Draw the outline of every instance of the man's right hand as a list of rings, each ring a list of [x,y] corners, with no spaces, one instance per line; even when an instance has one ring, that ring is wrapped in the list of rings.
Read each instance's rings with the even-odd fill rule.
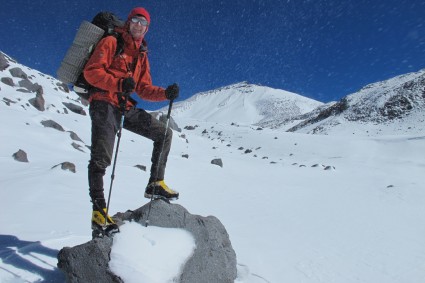
[[[136,84],[133,78],[131,77],[126,77],[128,78],[124,78],[121,82],[121,88],[122,92],[126,93],[130,93],[134,92],[134,91]]]

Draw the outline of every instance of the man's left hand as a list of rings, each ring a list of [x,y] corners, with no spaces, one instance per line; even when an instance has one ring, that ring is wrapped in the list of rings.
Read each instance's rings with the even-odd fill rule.
[[[175,83],[167,87],[165,91],[165,95],[168,100],[173,100],[177,98],[178,98],[179,94],[179,87],[177,83]]]

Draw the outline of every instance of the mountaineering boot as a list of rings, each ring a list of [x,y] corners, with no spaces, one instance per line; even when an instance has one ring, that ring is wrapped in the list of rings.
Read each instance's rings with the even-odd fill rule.
[[[160,198],[168,200],[174,200],[178,199],[179,195],[179,193],[178,192],[171,189],[167,186],[163,180],[159,181],[150,182],[145,190],[145,195],[144,193],[145,198],[153,198],[155,199]]]
[[[98,237],[109,236],[115,233],[119,232],[119,230],[118,226],[114,221],[106,212],[106,208],[101,209],[103,210],[93,210],[92,215],[92,228],[93,232],[92,234],[93,238]]]

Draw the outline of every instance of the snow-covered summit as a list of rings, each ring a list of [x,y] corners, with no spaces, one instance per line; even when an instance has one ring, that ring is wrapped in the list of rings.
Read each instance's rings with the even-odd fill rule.
[[[199,93],[184,101],[176,103],[173,109],[173,117],[182,118],[212,122],[225,123],[234,122],[240,124],[247,124],[249,125],[274,121],[286,120],[311,111],[323,103],[283,90],[241,82],[206,92]]]

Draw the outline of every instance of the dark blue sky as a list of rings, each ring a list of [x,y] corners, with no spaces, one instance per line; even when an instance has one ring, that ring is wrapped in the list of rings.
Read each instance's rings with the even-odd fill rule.
[[[152,22],[146,38],[149,44],[153,84],[164,86],[176,82],[180,83],[182,100],[196,93],[242,81],[288,90],[324,102],[337,100],[369,83],[425,68],[425,1],[421,0],[237,0],[228,1],[208,0],[154,1],[82,0],[69,1],[63,0],[16,0],[1,2],[0,7],[0,49],[23,64],[54,76],[82,20],[90,20],[99,10],[110,10],[125,19],[132,7],[143,6],[151,13]],[[143,104],[150,110],[163,105]]]

